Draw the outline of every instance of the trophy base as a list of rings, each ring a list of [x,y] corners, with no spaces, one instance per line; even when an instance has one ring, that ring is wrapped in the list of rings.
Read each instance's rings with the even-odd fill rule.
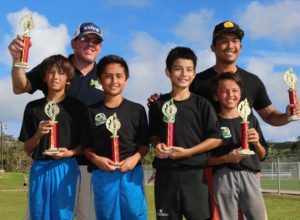
[[[118,168],[116,169],[120,168],[120,165],[111,165],[111,167]]]
[[[165,150],[166,154],[171,154],[173,151],[171,147],[167,147],[167,148],[166,152]]]
[[[296,115],[294,115],[290,117],[289,116],[288,121],[293,121],[300,120],[300,116]]]
[[[18,62],[20,63],[15,63],[15,65],[13,66],[20,68],[28,69],[29,67],[28,63],[22,62]]]
[[[244,149],[237,152],[239,155],[253,155],[256,153],[253,151],[248,149]]]
[[[51,148],[47,150],[45,150],[45,154],[55,154],[59,153],[59,150],[56,148],[51,149]]]

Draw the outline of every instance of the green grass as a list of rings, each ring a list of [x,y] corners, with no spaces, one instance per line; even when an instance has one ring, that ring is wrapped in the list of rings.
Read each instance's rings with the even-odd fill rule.
[[[25,174],[28,178],[28,174],[18,173],[3,173],[5,174],[0,174],[0,189],[22,189],[23,187],[23,180]]]
[[[283,190],[295,190],[300,191],[300,180],[296,179],[284,179],[280,180],[280,189]],[[262,178],[261,181],[261,185],[262,189],[273,189],[277,190],[278,186],[277,180],[276,178],[272,179]]]
[[[272,195],[274,194],[264,194],[265,203],[269,220],[289,220],[300,219],[300,196]],[[8,192],[0,191],[0,220],[9,220],[22,219],[25,213],[27,202],[27,192],[23,191],[12,192]],[[0,179],[0,189],[23,189],[23,174],[11,173],[5,173]],[[154,203],[153,186],[146,186],[146,192],[148,211],[148,220],[155,220],[155,210]]]

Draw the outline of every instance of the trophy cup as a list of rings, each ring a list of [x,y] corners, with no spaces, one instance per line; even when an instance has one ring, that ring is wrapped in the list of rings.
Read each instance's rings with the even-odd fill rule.
[[[28,57],[30,38],[30,32],[34,27],[35,25],[32,18],[32,13],[29,14],[24,16],[23,16],[20,21],[20,25],[24,32],[23,36],[24,38],[24,42],[23,40],[24,45],[23,49],[21,52],[21,54],[20,59],[18,63],[15,63],[15,67],[21,68],[25,68],[25,69],[29,68],[29,66],[27,62],[28,61]]]
[[[289,87],[288,93],[289,91],[289,96],[290,104],[297,104],[297,96],[295,88],[295,84],[297,80],[296,74],[294,73],[292,68],[290,66],[289,70],[286,71],[284,75],[284,80],[285,82]],[[289,120],[287,121],[292,121],[299,120],[300,118],[300,117],[294,114],[294,111],[295,107],[291,107],[293,108],[291,110],[293,115],[287,119]]]
[[[107,119],[106,124],[106,128],[112,133],[111,140],[112,154],[112,158],[113,162],[120,162],[119,145],[119,137],[117,134],[117,133],[121,126],[121,124],[117,117],[116,113],[115,113]],[[118,168],[121,166],[115,166],[114,167]]]
[[[255,153],[254,151],[251,151],[249,146],[248,139],[248,135],[247,135],[249,128],[249,122],[247,119],[251,112],[247,98],[245,100],[240,102],[238,106],[238,111],[242,119],[241,126],[241,134],[242,150],[241,150],[237,152],[238,154],[247,155],[251,155]]]
[[[172,151],[171,146],[173,146],[173,131],[175,119],[175,116],[177,112],[177,108],[174,103],[173,99],[170,99],[170,100],[164,103],[162,107],[162,112],[164,116],[163,120],[166,124],[166,143],[165,143],[168,149],[167,149],[166,153],[171,153]]]
[[[59,151],[57,147],[57,121],[55,121],[56,117],[59,113],[59,111],[60,111],[58,106],[56,103],[55,99],[52,99],[54,100],[48,102],[45,106],[44,111],[46,114],[51,120],[53,124],[49,136],[49,149],[48,149],[44,152],[47,154],[55,154],[59,153]]]

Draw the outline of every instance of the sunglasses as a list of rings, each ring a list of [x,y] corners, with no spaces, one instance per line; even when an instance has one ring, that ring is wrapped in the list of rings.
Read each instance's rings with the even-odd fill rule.
[[[97,37],[93,38],[92,38],[85,36],[80,36],[82,37],[78,37],[77,39],[82,42],[90,42],[94,44],[100,44],[102,41],[103,40]]]

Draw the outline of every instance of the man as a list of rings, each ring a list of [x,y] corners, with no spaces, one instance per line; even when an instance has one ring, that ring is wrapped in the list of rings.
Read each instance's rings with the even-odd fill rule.
[[[291,110],[292,106],[291,104],[287,106],[285,114],[276,109],[269,98],[263,83],[257,76],[246,71],[240,68],[236,65],[237,58],[238,58],[242,48],[241,41],[244,35],[243,30],[236,24],[232,22],[226,21],[215,26],[213,37],[213,41],[210,49],[215,53],[216,59],[216,65],[198,74],[190,87],[190,90],[195,93],[205,97],[214,104],[215,108],[218,110],[217,106],[213,100],[212,97],[210,88],[212,79],[218,74],[228,72],[239,75],[242,79],[244,86],[242,93],[242,100],[247,97],[251,105],[265,122],[273,126],[281,126],[289,123],[288,119],[292,114]],[[296,104],[295,114],[300,115],[300,103]]]
[[[103,39],[101,29],[93,23],[81,23],[77,29],[71,42],[71,44],[74,54],[71,54],[68,58],[75,67],[75,75],[70,87],[66,91],[66,96],[74,97],[87,105],[91,105],[103,100],[105,94],[101,91],[102,87],[98,84],[96,76],[96,65],[95,61],[101,51]],[[9,48],[10,53],[13,59],[12,73],[13,92],[16,94],[26,93],[27,92],[32,94],[37,90],[41,90],[46,96],[48,91],[47,86],[41,77],[39,71],[40,65],[37,66],[27,73],[26,73],[24,69],[15,67],[14,64],[19,61],[21,52],[24,45],[23,42],[23,36],[19,35],[10,43]],[[83,219],[88,219],[90,195],[90,180],[91,176],[87,171],[87,159],[83,156],[76,158],[80,166],[81,174],[81,184],[76,215],[76,219],[80,220]]]

